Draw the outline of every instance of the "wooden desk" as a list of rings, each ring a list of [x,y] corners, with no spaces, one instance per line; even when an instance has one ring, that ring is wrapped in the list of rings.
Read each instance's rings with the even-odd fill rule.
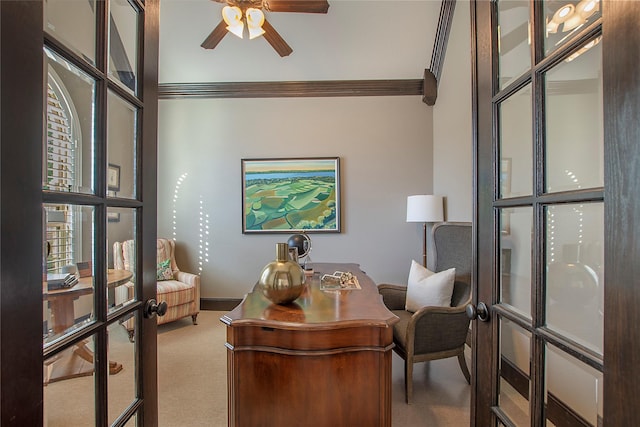
[[[81,296],[93,293],[93,276],[79,278],[78,283],[71,287],[49,291],[46,282],[43,283],[43,299],[49,301],[52,316],[51,323],[52,330],[57,334],[63,332],[68,328],[75,324],[75,318],[73,302]],[[123,284],[130,280],[133,275],[131,271],[123,270],[108,269],[107,280],[108,288],[114,288]]]
[[[49,302],[51,313],[51,328],[55,334],[61,334],[75,324],[74,301],[81,296],[93,293],[94,289],[93,277],[79,278],[78,283],[71,287],[48,291],[47,282],[43,282],[43,300]],[[65,379],[93,374],[93,352],[87,347],[85,343],[81,343],[62,357],[57,357],[49,363],[45,362],[46,369],[44,376],[44,384]],[[108,288],[114,288],[122,285],[129,281],[133,275],[131,271],[109,269],[107,273],[107,282]],[[109,361],[110,374],[116,374],[122,370],[122,365],[116,362]]]
[[[360,270],[358,264],[325,264],[313,263],[315,274],[300,297],[289,305],[274,305],[257,289],[245,296],[241,304],[220,319],[227,325],[229,426],[258,426],[311,425],[315,427],[356,426],[391,426],[391,362],[393,343],[392,325],[399,320],[384,305],[373,281]],[[351,271],[357,276],[361,289],[346,291],[324,291],[320,289],[320,276],[337,271]]]

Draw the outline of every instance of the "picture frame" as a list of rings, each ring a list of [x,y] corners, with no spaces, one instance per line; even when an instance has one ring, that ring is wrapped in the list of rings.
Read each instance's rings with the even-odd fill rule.
[[[259,233],[283,233],[312,232],[316,233],[329,232],[339,233],[341,228],[340,175],[340,157],[313,157],[309,158],[271,158],[241,159],[242,191],[242,234]]]
[[[120,191],[120,171],[121,169],[119,165],[109,163],[107,171],[107,189],[110,191]]]
[[[111,223],[120,222],[120,213],[118,212],[107,212],[107,221]]]

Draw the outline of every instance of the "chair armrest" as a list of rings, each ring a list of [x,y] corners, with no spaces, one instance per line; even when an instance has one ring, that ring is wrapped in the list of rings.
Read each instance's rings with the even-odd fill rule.
[[[195,308],[196,312],[200,312],[200,293],[201,295],[200,286],[200,276],[198,275],[181,271],[174,272],[174,279],[181,282],[191,285],[195,286],[195,297],[194,295],[195,303]]]
[[[407,287],[403,285],[393,284],[378,284],[378,291],[382,297],[384,305],[390,310],[404,310],[405,308]]]
[[[466,314],[465,305],[453,307],[424,307],[414,313],[410,321],[407,330],[415,335],[415,354],[452,350],[465,344],[470,321]]]
[[[181,271],[176,271],[174,275],[175,280],[191,285],[199,287],[200,285],[200,276],[194,274]]]

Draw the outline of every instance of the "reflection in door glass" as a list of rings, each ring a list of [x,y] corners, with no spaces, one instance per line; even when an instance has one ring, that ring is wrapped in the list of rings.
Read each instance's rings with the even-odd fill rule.
[[[604,203],[582,203],[550,206],[546,210],[546,314],[547,326],[602,354],[603,350],[604,284]]]
[[[126,328],[119,322],[114,322],[109,327],[108,343],[109,366],[109,375],[108,379],[109,399],[108,405],[109,411],[109,424],[111,424],[134,402],[136,395],[136,367],[135,346],[134,342],[130,340]],[[131,315],[131,321],[135,322],[136,317],[135,313]]]
[[[546,386],[545,399],[546,413],[546,426],[564,426],[568,425],[593,426],[603,426],[603,374],[551,345],[546,344],[545,382]]]
[[[130,3],[126,1],[120,1],[110,0],[109,5],[110,14],[109,21],[109,77],[121,84],[128,91],[133,94],[137,93],[138,25],[138,13]]]
[[[96,341],[94,335],[44,361],[43,368],[44,375],[43,394],[43,413],[44,425],[48,427],[95,426],[95,412],[93,343]]]
[[[63,204],[44,204],[45,237],[43,249],[46,277],[43,281],[43,341],[45,348],[65,335],[72,333],[94,321],[94,282],[92,265],[94,250],[94,207]]]
[[[531,334],[507,319],[500,318],[500,384],[498,400],[500,408],[511,420],[517,426],[530,426],[529,396],[531,392],[530,387],[530,362]]]
[[[549,54],[566,42],[575,34],[600,17],[600,0],[567,0],[563,1],[551,0],[546,0],[544,4],[545,30],[545,53]]]
[[[530,8],[528,0],[499,0],[497,3],[498,12],[499,50],[499,79],[500,89],[504,88],[512,81],[521,75],[531,67],[531,61],[529,27],[530,18],[529,15]]]
[[[108,309],[110,313],[119,309],[135,300],[135,291],[134,284],[136,279],[135,274],[136,253],[135,248],[135,235],[136,213],[135,209],[109,207],[107,211],[107,218],[108,256],[107,263],[109,267],[108,274]],[[122,325],[132,325],[126,329],[133,330],[133,324],[131,320],[127,320]]]
[[[531,288],[532,284],[531,275],[532,242],[533,212],[531,206],[521,208],[504,208],[500,210],[501,214],[500,218],[501,224],[500,249],[501,250],[500,267],[501,274],[500,285],[501,302],[509,305],[527,317],[531,318]]]
[[[51,191],[93,193],[93,166],[94,138],[95,82],[92,78],[52,51],[45,48],[47,67],[47,84],[45,97],[47,105],[45,121],[47,128],[47,133],[44,144],[46,170],[43,174],[43,189]]]
[[[553,68],[545,74],[546,174],[546,192],[554,192],[599,187],[604,186],[604,161],[602,95],[602,64],[601,45],[598,44],[583,52],[576,58],[569,61],[570,57]],[[587,43],[584,47],[590,46],[599,38]]]
[[[45,27],[44,30],[53,35],[91,64],[95,64],[95,40],[96,30],[95,26],[96,20],[95,13],[96,9],[95,0],[87,0],[83,1],[71,0],[48,0],[44,2]]]
[[[107,115],[108,119],[107,140],[107,154],[108,158],[107,179],[108,196],[126,198],[136,198],[136,155],[137,135],[136,131],[137,115],[137,109],[132,105],[113,92],[109,90]]]
[[[499,119],[500,123],[499,136],[499,151],[500,155],[499,172],[499,198],[505,198],[532,194],[532,156],[533,151],[531,97],[531,85],[529,84],[499,104]]]

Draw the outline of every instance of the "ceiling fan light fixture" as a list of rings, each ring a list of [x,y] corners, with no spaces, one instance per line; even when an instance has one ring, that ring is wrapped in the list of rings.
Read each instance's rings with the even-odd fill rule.
[[[224,20],[227,25],[226,29],[233,34],[240,38],[243,38],[244,24],[242,20],[242,12],[240,8],[236,6],[225,6],[222,10],[222,15]]]
[[[576,13],[564,22],[563,27],[563,32],[571,31],[572,30],[584,24],[586,21],[580,14]]]
[[[569,19],[573,13],[575,9],[575,7],[571,4],[566,4],[566,5],[562,7],[556,11],[552,18],[555,22],[562,23]]]
[[[245,13],[248,28],[249,32],[249,38],[252,39],[259,37],[265,33],[264,29],[262,28],[265,19],[264,14],[260,9],[252,8],[248,8]]]
[[[596,12],[599,8],[598,0],[581,0],[576,6],[576,13],[580,14],[583,19],[587,19]]]

